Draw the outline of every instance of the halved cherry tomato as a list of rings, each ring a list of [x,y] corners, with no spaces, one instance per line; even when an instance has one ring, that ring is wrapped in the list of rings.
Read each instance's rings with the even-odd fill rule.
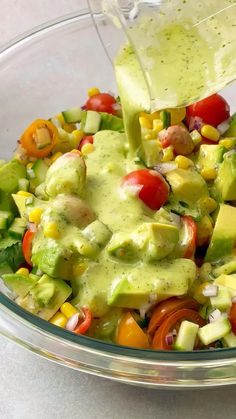
[[[115,115],[117,112],[114,106],[117,102],[113,96],[107,93],[100,93],[90,97],[87,101],[85,105],[85,109],[100,112],[104,112],[109,113]]]
[[[191,117],[200,117],[205,124],[209,124],[215,126],[215,127],[230,117],[230,109],[229,105],[223,97],[218,94],[214,94],[210,96],[187,107],[186,118],[188,126],[190,125],[191,121],[190,122]]]
[[[173,313],[168,317],[166,319],[157,330],[154,336],[152,344],[153,349],[164,350],[171,350],[173,345],[168,345],[166,341],[166,336],[174,329],[184,320],[188,320],[188,321],[196,323],[201,327],[205,325],[205,320],[200,316],[198,312],[193,310],[184,308]]]
[[[23,255],[28,265],[32,266],[31,258],[32,252],[32,242],[34,238],[35,234],[35,233],[29,230],[27,230],[23,237],[22,246]]]
[[[229,319],[231,324],[233,333],[236,335],[236,303],[233,303],[231,307],[229,315]]]
[[[86,144],[91,143],[89,144],[93,144],[94,140],[92,135],[87,135],[89,136],[84,136],[81,141],[78,148],[81,152],[83,146]]]
[[[157,327],[161,325],[165,318],[169,317],[172,313],[184,308],[192,309],[197,310],[199,306],[199,305],[196,300],[193,299],[189,297],[178,298],[176,297],[172,297],[159,303],[154,310],[151,317],[148,328],[148,332],[149,334],[153,334],[157,328]]]
[[[188,235],[188,243],[187,241],[186,249],[184,254],[184,258],[187,258],[191,259],[194,255],[196,249],[197,235],[197,225],[191,216],[182,216],[181,218],[183,223],[185,223],[187,229]]]
[[[92,314],[91,310],[87,307],[82,307],[83,317],[80,319],[78,324],[74,330],[74,333],[79,334],[85,334],[91,325],[92,321]]]
[[[49,154],[55,146],[58,140],[58,131],[55,125],[49,121],[41,119],[38,119],[31,123],[28,127],[24,132],[21,137],[20,142],[22,146],[26,151],[29,156],[41,158],[39,157],[45,157],[49,155]],[[36,131],[41,128],[46,128],[49,133],[51,139],[51,143],[42,148],[38,148],[35,139]]]
[[[138,197],[150,208],[153,210],[157,210],[161,208],[165,203],[168,199],[169,187],[163,176],[154,170],[142,169],[131,172],[122,178],[122,186],[131,185],[140,185],[140,189],[138,193]]]
[[[138,324],[133,317],[130,312],[125,312],[122,316],[118,326],[116,338],[116,343],[120,345],[129,346],[139,348],[150,348],[149,340],[147,335],[141,328]]]

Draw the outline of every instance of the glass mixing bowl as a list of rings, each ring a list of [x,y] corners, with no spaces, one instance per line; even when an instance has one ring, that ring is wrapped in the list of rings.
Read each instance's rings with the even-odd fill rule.
[[[27,124],[38,117],[47,118],[61,110],[79,105],[85,101],[87,88],[95,84],[103,90],[115,90],[115,82],[111,64],[101,45],[91,18],[88,12],[66,17],[37,29],[0,50],[0,82],[1,86],[0,141],[1,159],[9,158],[20,135]],[[225,349],[189,352],[168,352],[136,349],[114,345],[70,333],[32,315],[21,308],[8,298],[6,289],[0,285],[0,330],[2,334],[39,355],[69,367],[122,382],[149,387],[178,388],[210,387],[236,383],[236,349]],[[236,103],[235,88],[229,87],[224,94],[230,103]]]

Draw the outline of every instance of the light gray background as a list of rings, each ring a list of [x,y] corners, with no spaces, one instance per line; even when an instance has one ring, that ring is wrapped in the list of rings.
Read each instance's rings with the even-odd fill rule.
[[[83,374],[51,363],[34,355],[0,337],[0,419],[73,419],[78,418],[139,419],[143,418],[172,419],[221,419],[225,417],[229,419],[235,418],[236,398],[236,387],[213,390],[191,391],[160,391],[137,388],[116,383],[103,379]],[[7,42],[13,37],[36,25],[61,15],[75,11],[86,6],[86,1],[82,0],[0,0],[0,44]]]

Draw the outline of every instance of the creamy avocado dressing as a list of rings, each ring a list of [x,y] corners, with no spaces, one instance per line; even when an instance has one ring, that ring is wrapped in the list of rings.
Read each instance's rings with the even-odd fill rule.
[[[161,5],[157,12],[153,8],[151,13],[143,5],[139,6],[141,10],[140,16],[131,24],[125,28],[128,39],[131,41],[132,47],[127,44],[121,49],[114,62],[118,87],[121,99],[125,126],[130,146],[131,152],[137,151],[141,142],[137,118],[138,113],[143,110],[158,110],[172,107],[185,106],[211,94],[219,90],[235,78],[236,58],[235,52],[236,46],[235,1],[231,0],[203,2],[170,0]]]

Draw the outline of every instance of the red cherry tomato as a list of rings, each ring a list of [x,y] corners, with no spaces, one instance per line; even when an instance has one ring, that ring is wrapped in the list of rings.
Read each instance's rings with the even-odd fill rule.
[[[231,307],[229,315],[229,319],[231,324],[233,333],[236,335],[236,303],[233,303]]]
[[[200,316],[198,312],[190,309],[185,308],[177,311],[173,313],[162,322],[161,326],[157,330],[154,336],[152,344],[153,349],[166,350],[171,350],[173,345],[169,345],[166,341],[166,336],[174,329],[176,329],[179,324],[184,320],[188,320],[188,321],[196,323],[201,327],[205,325],[205,320]]]
[[[32,242],[35,235],[35,233],[29,230],[27,230],[23,238],[22,245],[23,254],[25,259],[28,264],[28,265],[32,266],[31,258],[32,252]]]
[[[194,255],[196,249],[197,235],[197,225],[191,216],[182,216],[181,218],[183,223],[185,224],[187,231],[187,235],[188,237],[184,255],[184,258],[188,258],[191,259]]]
[[[209,124],[215,126],[215,127],[230,117],[230,109],[229,105],[223,97],[218,94],[213,95],[208,97],[191,105],[187,107],[186,116],[188,126],[190,125],[190,121],[191,117],[200,117],[205,124]]]
[[[114,115],[118,112],[114,108],[114,104],[115,106],[116,102],[115,98],[111,95],[107,93],[100,93],[90,97],[87,101],[85,105],[86,110],[90,110],[100,112],[104,112],[109,113]]]
[[[81,152],[83,146],[86,144],[91,143],[89,144],[93,144],[94,140],[93,141],[93,136],[89,135],[90,136],[84,136],[81,141],[78,148]]]
[[[153,210],[157,210],[164,205],[168,198],[169,187],[163,176],[154,170],[142,169],[131,172],[122,179],[122,186],[131,185],[140,185],[140,191],[138,192],[138,196],[144,203],[146,205]]]
[[[74,331],[74,333],[79,334],[85,334],[91,325],[92,321],[92,314],[91,310],[87,307],[84,307],[82,308],[83,316],[79,321],[79,322]]]
[[[148,327],[148,332],[149,334],[153,334],[157,328],[158,327],[162,324],[163,320],[171,315],[172,313],[184,308],[192,309],[197,310],[199,306],[199,305],[196,300],[193,299],[189,297],[178,298],[176,297],[172,297],[159,303],[154,310],[150,319],[150,321]]]

